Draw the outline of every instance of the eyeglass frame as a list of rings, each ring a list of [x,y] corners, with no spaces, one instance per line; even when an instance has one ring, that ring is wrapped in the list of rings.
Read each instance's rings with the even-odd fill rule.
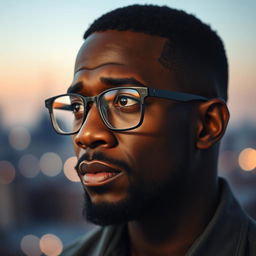
[[[88,103],[96,103],[97,108],[100,114],[102,120],[106,127],[113,131],[126,131],[130,130],[135,129],[140,126],[143,122],[144,118],[144,99],[147,97],[153,97],[173,100],[175,101],[186,102],[196,100],[203,101],[207,101],[210,99],[205,97],[194,94],[179,92],[160,89],[156,88],[148,87],[114,87],[104,91],[97,95],[93,96],[84,96],[80,94],[75,93],[71,93],[63,94],[52,97],[45,100],[45,106],[49,111],[51,122],[54,129],[58,134],[65,135],[72,135],[78,133],[83,125],[86,119],[87,115],[87,111],[84,111],[83,119],[80,127],[77,131],[73,132],[63,132],[59,127],[53,114],[53,103],[56,98],[64,96],[73,96],[80,97],[83,101],[85,109],[88,105]],[[99,101],[103,94],[113,90],[117,90],[119,89],[134,89],[139,93],[140,97],[140,101],[141,113],[140,120],[137,125],[133,126],[129,128],[114,128],[109,125],[103,114],[100,106]]]

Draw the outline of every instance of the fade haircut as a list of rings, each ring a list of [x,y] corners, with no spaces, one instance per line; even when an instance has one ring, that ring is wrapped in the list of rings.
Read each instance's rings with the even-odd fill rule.
[[[200,79],[205,88],[201,89],[201,94],[210,97],[220,97],[227,101],[228,73],[228,66],[227,59],[223,43],[215,31],[213,31],[209,25],[203,23],[193,15],[187,13],[183,11],[170,8],[166,6],[144,5],[132,5],[125,7],[116,9],[105,14],[93,22],[84,35],[84,39],[95,32],[100,32],[108,30],[127,31],[138,32],[155,36],[163,37],[168,39],[166,42],[159,60],[164,66],[175,72],[178,79],[181,83],[191,87],[191,83],[197,83]]]

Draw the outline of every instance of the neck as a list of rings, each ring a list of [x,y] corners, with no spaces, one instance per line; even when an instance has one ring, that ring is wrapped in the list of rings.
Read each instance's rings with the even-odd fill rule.
[[[189,187],[189,183],[185,185],[180,194],[173,204],[173,200],[163,200],[164,202],[150,210],[143,218],[137,221],[128,222],[128,231],[130,239],[131,255],[134,256],[163,256],[167,255],[184,256],[195,240],[203,231],[212,217],[216,208],[218,199],[218,187],[216,178],[214,179],[203,179],[206,177],[203,177],[197,181],[198,186]],[[211,184],[206,184],[205,180],[211,180]]]

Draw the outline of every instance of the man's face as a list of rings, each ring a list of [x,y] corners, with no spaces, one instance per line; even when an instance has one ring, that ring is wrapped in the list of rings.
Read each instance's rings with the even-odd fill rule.
[[[76,154],[80,163],[84,163],[83,167],[78,170],[85,192],[86,203],[85,210],[88,219],[99,224],[108,224],[140,218],[152,207],[158,203],[177,197],[177,193],[186,181],[189,161],[194,139],[191,114],[189,103],[182,103],[156,98],[147,97],[145,101],[145,107],[144,120],[141,126],[133,130],[127,131],[113,131],[105,126],[95,104],[91,105],[88,115],[80,131],[72,137]],[[93,34],[86,39],[77,56],[74,79],[71,86],[73,91],[85,96],[94,96],[107,89],[118,86],[139,86],[134,84],[135,80],[149,87],[178,91],[183,91],[175,81],[174,74],[162,65],[158,60],[161,54],[166,39],[160,37],[131,32],[106,31]],[[107,81],[101,78],[111,78],[112,82]],[[120,83],[120,79],[127,79],[127,82]]]

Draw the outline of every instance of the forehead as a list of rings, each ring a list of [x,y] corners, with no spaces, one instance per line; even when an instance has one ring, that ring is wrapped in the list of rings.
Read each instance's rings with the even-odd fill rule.
[[[170,70],[165,68],[159,61],[164,45],[167,39],[162,37],[148,35],[146,34],[128,31],[119,31],[109,30],[104,32],[97,32],[92,34],[86,39],[78,53],[75,65],[75,73],[82,69],[90,71],[94,71],[103,67],[107,68],[111,66],[111,69],[115,68],[121,70],[128,71],[137,75],[148,84],[152,84],[156,86],[166,88],[163,84],[166,84],[170,79],[173,80],[172,73]]]

